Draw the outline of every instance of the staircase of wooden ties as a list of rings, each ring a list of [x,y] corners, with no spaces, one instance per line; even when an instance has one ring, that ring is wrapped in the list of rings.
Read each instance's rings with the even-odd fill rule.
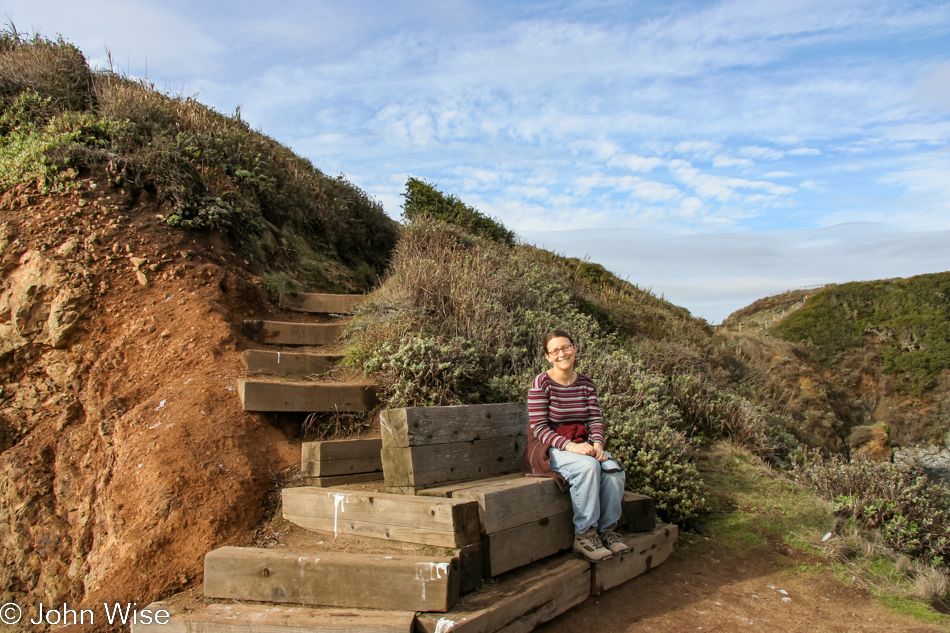
[[[153,613],[163,608],[172,616],[166,624],[132,625],[133,633],[237,633],[294,631],[298,633],[469,633],[525,633],[569,609],[664,562],[676,547],[677,526],[656,524],[653,500],[625,492],[621,525],[631,552],[594,565],[570,553],[573,531],[570,498],[549,479],[524,478],[518,471],[525,440],[528,413],[525,403],[388,409],[380,415],[380,439],[303,443],[301,472],[310,486],[283,489],[283,517],[334,542],[357,538],[360,551],[315,551],[307,549],[222,547],[206,554],[203,604],[185,606],[173,599],[148,605]],[[375,388],[370,384],[265,378],[242,381],[239,390],[246,411],[368,411],[377,405]],[[287,351],[247,350],[242,356],[249,372],[286,377],[303,377],[327,371],[340,357],[312,352]],[[338,323],[289,323],[250,321],[245,323],[248,337],[264,344],[324,347],[336,340],[343,326]],[[354,310],[358,296],[298,294],[280,296],[283,308],[341,316]]]

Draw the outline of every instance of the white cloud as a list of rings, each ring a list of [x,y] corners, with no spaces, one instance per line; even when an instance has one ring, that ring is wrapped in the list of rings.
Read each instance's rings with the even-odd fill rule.
[[[746,157],[764,160],[773,161],[781,159],[785,154],[781,151],[770,148],[759,146],[743,146],[738,149],[739,154]]]
[[[736,167],[749,168],[756,164],[752,160],[745,158],[734,158],[723,156],[716,156],[713,160],[713,167]]]
[[[914,86],[914,91],[924,102],[937,109],[946,113],[950,111],[950,62],[944,62],[934,66],[931,70],[917,81]]]
[[[655,157],[644,157],[631,154],[617,155],[611,157],[607,164],[613,166],[620,166],[636,172],[648,172],[665,163],[662,159]]]
[[[726,177],[703,173],[698,169],[682,161],[672,161],[671,166],[671,171],[678,180],[691,187],[703,198],[713,198],[721,202],[728,202],[734,198],[737,189],[743,189],[762,190],[771,197],[794,193],[794,188],[765,181],[753,181],[745,179]]]
[[[821,150],[814,148],[808,148],[802,147],[789,150],[788,154],[795,156],[804,156],[808,155],[813,156],[817,156],[822,154]]]
[[[673,200],[681,196],[681,191],[676,187],[663,183],[634,176],[610,176],[598,173],[592,175],[575,178],[576,191],[579,195],[583,195],[594,189],[604,189],[619,190],[629,192],[636,198],[650,202],[659,202]]]
[[[705,140],[703,141],[683,141],[676,144],[674,148],[677,153],[692,155],[701,158],[708,158],[721,149],[721,144],[714,142]]]

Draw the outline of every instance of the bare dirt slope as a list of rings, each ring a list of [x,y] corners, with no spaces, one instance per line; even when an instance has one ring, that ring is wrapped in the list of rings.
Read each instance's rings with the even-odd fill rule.
[[[267,317],[268,303],[259,280],[224,241],[209,235],[170,230],[155,217],[163,210],[146,195],[111,187],[104,181],[81,180],[77,192],[47,196],[24,190],[7,191],[0,200],[0,499],[0,602],[67,604],[72,608],[117,601],[134,601],[141,605],[201,580],[203,554],[218,545],[245,542],[259,520],[273,474],[299,461],[298,448],[261,415],[243,413],[235,387],[242,374],[240,323],[246,317]]]

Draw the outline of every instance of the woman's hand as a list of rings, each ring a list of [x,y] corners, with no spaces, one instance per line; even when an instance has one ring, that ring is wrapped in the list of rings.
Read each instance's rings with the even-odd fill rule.
[[[567,449],[571,452],[577,454],[594,456],[594,447],[589,444],[585,442],[583,443],[568,443]]]
[[[578,454],[591,456],[601,462],[608,460],[608,455],[604,452],[603,447],[599,442],[592,445],[585,442],[583,443],[569,443],[566,449],[570,452]]]

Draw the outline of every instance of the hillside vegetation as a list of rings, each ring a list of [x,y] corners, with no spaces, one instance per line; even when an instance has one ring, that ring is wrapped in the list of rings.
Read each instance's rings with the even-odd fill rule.
[[[896,376],[896,387],[902,393],[919,397],[931,394],[937,385],[939,376],[950,367],[950,272],[916,276],[912,278],[850,283],[826,287],[810,296],[805,306],[789,316],[771,330],[772,334],[790,342],[805,343],[813,356],[828,367],[837,364],[842,356],[870,342],[878,347],[882,356],[884,374]]]
[[[397,238],[396,225],[385,214],[380,204],[341,177],[331,178],[263,133],[252,131],[239,112],[226,116],[199,103],[195,98],[162,94],[148,83],[127,78],[109,70],[91,70],[81,52],[68,42],[23,35],[11,29],[0,33],[0,188],[17,188],[25,195],[65,191],[76,187],[76,178],[92,170],[103,174],[116,185],[156,197],[166,206],[162,217],[167,226],[224,233],[240,248],[242,255],[264,270],[276,290],[301,290],[309,287],[367,289],[384,268]]]

